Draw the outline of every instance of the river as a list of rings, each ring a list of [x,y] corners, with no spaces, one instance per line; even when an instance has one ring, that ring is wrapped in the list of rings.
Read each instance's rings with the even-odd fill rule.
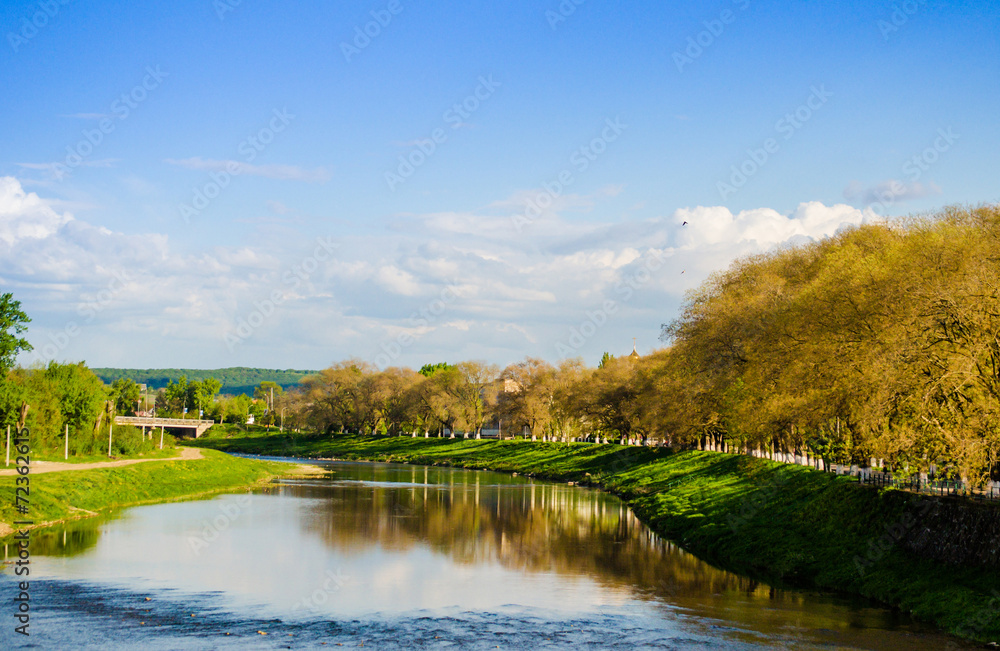
[[[576,649],[938,649],[967,647],[897,613],[857,599],[791,590],[781,590],[713,567],[650,532],[616,497],[594,490],[486,472],[387,464],[332,462],[330,478],[285,480],[262,489],[201,500],[130,508],[108,518],[78,521],[32,532],[30,638],[14,634],[11,613],[0,614],[2,648],[90,649],[306,649],[335,647],[469,649],[571,648]],[[9,612],[17,589],[10,565],[0,575],[0,598]]]

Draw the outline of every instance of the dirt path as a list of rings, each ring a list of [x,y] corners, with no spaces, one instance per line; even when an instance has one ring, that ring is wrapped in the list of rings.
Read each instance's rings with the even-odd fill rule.
[[[85,463],[70,463],[39,461],[31,463],[30,474],[35,474],[73,470],[81,470],[122,466],[145,462],[162,461],[195,460],[203,458],[202,451],[198,448],[182,447],[180,455],[175,457],[154,459],[127,459],[114,461]],[[8,476],[17,474],[16,469],[10,469],[0,470],[0,476]]]

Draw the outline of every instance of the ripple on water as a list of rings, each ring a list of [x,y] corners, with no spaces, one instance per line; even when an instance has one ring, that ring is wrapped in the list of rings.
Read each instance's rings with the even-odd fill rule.
[[[85,649],[246,649],[309,648],[346,646],[382,649],[493,649],[561,648],[584,649],[748,649],[783,648],[780,641],[739,642],[733,638],[732,631],[717,638],[710,630],[701,636],[665,627],[653,618],[612,613],[568,619],[527,612],[515,605],[484,613],[449,609],[336,620],[325,617],[288,620],[227,608],[224,594],[206,593],[192,595],[169,589],[141,592],[78,581],[48,580],[33,582],[33,595],[38,605],[33,614],[30,639],[14,640],[4,648]],[[6,602],[15,582],[7,576],[0,579],[0,592]]]

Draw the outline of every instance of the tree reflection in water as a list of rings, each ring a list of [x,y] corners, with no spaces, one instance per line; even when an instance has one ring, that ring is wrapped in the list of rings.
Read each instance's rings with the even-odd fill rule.
[[[334,481],[286,481],[266,491],[310,500],[310,516],[299,520],[308,531],[342,554],[367,554],[375,544],[386,550],[404,551],[418,546],[428,547],[460,564],[498,563],[508,570],[586,577],[608,587],[628,590],[639,598],[660,600],[681,608],[724,612],[726,617],[762,619],[764,609],[774,612],[799,609],[808,599],[811,612],[816,613],[817,595],[779,589],[711,566],[651,532],[617,497],[592,489],[542,482],[494,473],[386,464],[338,464]],[[867,607],[852,609],[854,621],[842,622],[846,626],[871,624]],[[829,605],[842,619],[844,603]]]
[[[32,532],[32,560],[41,576],[82,578],[99,586],[109,582],[134,590],[154,585],[168,588],[153,599],[166,599],[176,589],[196,599],[215,594],[241,618],[245,612],[287,616],[304,626],[345,617],[388,616],[419,622],[430,612],[453,616],[469,612],[491,621],[513,616],[519,630],[537,610],[551,611],[530,625],[542,628],[564,616],[587,624],[598,639],[612,620],[631,627],[641,620],[647,633],[741,640],[758,649],[758,642],[808,648],[908,649],[942,640],[895,612],[836,597],[777,589],[713,567],[653,534],[616,497],[594,490],[486,472],[386,464],[332,463],[333,479],[286,480],[257,491],[240,517],[219,532],[219,539],[196,554],[188,543],[238,498],[229,494],[201,503],[168,504],[125,510],[117,522],[99,519],[72,522]],[[323,593],[324,577],[342,570],[347,582]],[[318,592],[323,604],[313,608],[295,609]],[[45,556],[79,556],[71,561],[45,564]],[[183,599],[180,604],[187,632],[191,611]],[[69,581],[67,590],[91,590]]]

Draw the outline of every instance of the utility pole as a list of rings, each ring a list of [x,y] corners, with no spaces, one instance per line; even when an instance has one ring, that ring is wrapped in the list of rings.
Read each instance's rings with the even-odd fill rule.
[[[69,428],[67,423],[65,426],[65,443],[64,456],[64,460],[68,460],[68,432]]]
[[[111,401],[108,401],[109,425],[109,439],[108,456],[111,457],[112,443],[113,430],[114,418],[114,412]]]
[[[9,466],[10,464],[10,425],[7,425],[7,437],[6,460],[6,465]]]

